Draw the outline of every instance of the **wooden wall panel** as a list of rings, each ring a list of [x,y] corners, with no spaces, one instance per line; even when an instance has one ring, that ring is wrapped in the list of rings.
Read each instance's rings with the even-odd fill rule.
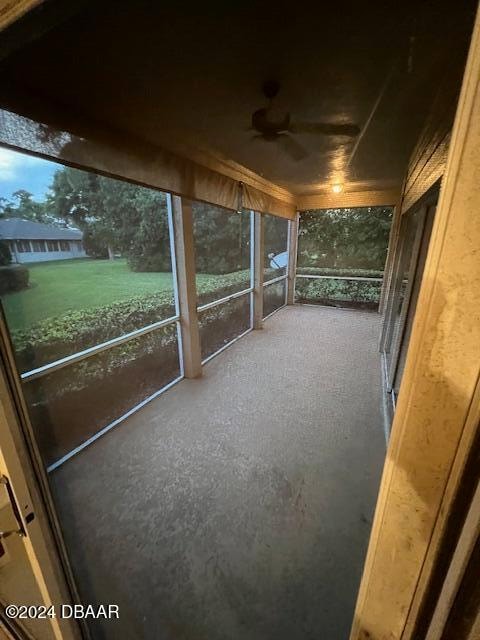
[[[410,160],[405,181],[402,211],[406,211],[444,174],[457,102],[461,79],[463,74],[464,60],[460,52],[454,52],[449,66],[445,71],[442,83],[438,87],[435,99],[426,122]]]
[[[480,16],[477,20],[461,94],[419,298],[407,359],[384,470],[371,538],[350,640],[418,640],[406,625],[440,514],[442,503],[470,411],[480,372],[480,261],[478,256],[480,244],[480,117]]]
[[[331,193],[323,193],[297,196],[297,210],[302,211],[312,209],[337,208],[359,207],[366,206],[387,206],[396,204],[399,198],[401,185],[396,189],[370,191],[343,192],[339,194]]]
[[[42,2],[44,0],[0,0],[0,30],[4,29],[23,16]]]

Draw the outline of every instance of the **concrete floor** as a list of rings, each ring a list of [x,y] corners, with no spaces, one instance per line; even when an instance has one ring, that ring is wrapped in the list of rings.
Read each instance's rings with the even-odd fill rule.
[[[183,381],[51,475],[65,536],[84,603],[119,603],[121,620],[92,626],[94,639],[211,640],[347,640],[367,544],[385,452],[381,397],[380,361],[377,346],[380,324],[377,314],[323,307],[297,306],[282,310],[266,321],[264,330],[251,333],[206,365],[202,380]]]

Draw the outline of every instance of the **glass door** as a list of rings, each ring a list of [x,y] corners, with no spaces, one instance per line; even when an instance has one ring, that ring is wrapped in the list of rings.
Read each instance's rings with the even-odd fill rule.
[[[438,188],[404,215],[401,224],[398,245],[394,267],[391,287],[387,302],[381,342],[381,349],[384,355],[387,390],[392,393],[394,402],[400,386],[411,331],[431,233],[438,194]]]
[[[405,365],[407,351],[413,324],[420,287],[422,280],[436,208],[436,204],[427,207],[425,221],[417,263],[415,276],[413,280],[408,307],[406,311],[406,318],[403,331],[398,335],[397,342],[395,346],[395,366],[391,373],[392,385],[392,390],[396,398],[398,394]]]
[[[398,257],[394,276],[390,309],[390,315],[385,336],[384,349],[387,368],[387,380],[389,392],[392,386],[392,375],[396,362],[396,346],[402,331],[409,299],[409,295],[415,273],[416,259],[423,226],[424,208],[422,207],[406,214],[401,226],[401,247]]]

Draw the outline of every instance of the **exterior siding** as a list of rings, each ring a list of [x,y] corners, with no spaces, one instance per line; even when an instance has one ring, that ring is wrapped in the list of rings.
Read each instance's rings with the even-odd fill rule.
[[[9,244],[12,255],[12,261],[18,263],[31,263],[82,258],[88,257],[82,244],[74,241],[68,241],[71,250],[55,251],[50,250],[40,251],[19,251],[17,241],[10,241]],[[34,243],[37,243],[38,241],[21,241],[28,244],[31,250],[34,248]],[[38,242],[47,243],[47,241],[40,241]],[[48,246],[45,244],[45,248]]]
[[[46,261],[63,260],[86,257],[88,257],[83,249],[81,252],[71,252],[73,251],[65,252],[60,251],[42,252],[31,252],[17,253],[16,258],[16,262],[21,263],[30,263]]]
[[[461,51],[452,56],[451,64],[445,71],[443,80],[439,86],[436,96],[429,115],[410,160],[405,181],[402,208],[402,213],[408,211],[444,174],[459,91],[463,73],[464,61]]]

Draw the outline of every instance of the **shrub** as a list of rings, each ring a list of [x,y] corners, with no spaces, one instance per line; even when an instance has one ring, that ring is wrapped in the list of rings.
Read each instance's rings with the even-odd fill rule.
[[[379,301],[382,283],[377,281],[340,280],[334,279],[300,279],[296,279],[296,298],[300,301],[305,301],[342,306],[353,306],[376,307]]]
[[[76,352],[153,323],[174,313],[173,296],[167,292],[158,294],[134,298],[91,309],[71,311],[60,316],[41,321],[24,330],[12,331],[12,340],[16,351],[17,365],[22,372],[58,359],[68,354]]]
[[[91,230],[86,230],[83,235],[83,245],[86,252],[89,257],[100,259],[104,259],[108,258],[108,249],[105,243],[100,240],[95,236]]]
[[[29,283],[29,271],[26,266],[18,264],[3,266],[0,267],[0,296],[8,293],[22,290],[28,287]]]
[[[174,315],[174,306],[173,293],[161,292],[156,294],[132,298],[100,307],[78,311],[71,311],[60,316],[41,321],[24,330],[12,331],[12,339],[15,349],[18,369],[23,372],[56,360],[67,355],[106,341],[168,317]],[[249,270],[232,273],[226,276],[219,283],[218,278],[209,279],[199,284],[198,291],[201,304],[224,297],[235,291],[248,286]]]
[[[268,268],[264,268],[264,282],[266,282],[282,275],[284,275],[284,271],[277,269],[269,267]]]
[[[347,268],[342,269],[338,268],[308,267],[299,267],[296,273],[307,275],[321,275],[328,276],[351,277],[358,277],[381,278],[383,277],[383,272],[382,270]]]
[[[135,272],[169,272],[171,269],[171,262],[169,253],[162,252],[161,254],[157,253],[150,255],[129,255],[127,259],[129,267]]]
[[[240,290],[249,288],[250,284],[250,271],[247,269],[223,275],[220,280],[218,276],[207,277],[197,282],[197,291],[199,304],[205,304],[220,299]]]

